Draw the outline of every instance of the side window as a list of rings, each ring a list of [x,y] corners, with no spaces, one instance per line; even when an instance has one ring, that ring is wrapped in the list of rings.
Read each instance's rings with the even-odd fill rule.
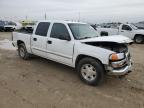
[[[49,22],[40,22],[37,27],[36,30],[35,34],[41,36],[47,36],[47,34],[50,24]]]
[[[54,23],[52,28],[50,37],[55,38],[61,39],[61,37],[63,37],[70,38],[69,33],[65,25],[60,23]]]
[[[132,30],[131,27],[130,27],[127,25],[123,25],[122,28],[122,30],[127,30],[131,31]]]

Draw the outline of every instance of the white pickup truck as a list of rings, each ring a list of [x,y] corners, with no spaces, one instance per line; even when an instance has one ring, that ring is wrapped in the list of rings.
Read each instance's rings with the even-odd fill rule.
[[[111,35],[109,36],[114,35],[123,35],[128,37],[133,40],[137,43],[143,43],[144,41],[144,30],[139,29],[135,26],[131,24],[121,24],[119,27],[111,28],[112,27],[108,28],[97,28],[97,31],[102,35],[100,36],[108,35],[106,36]]]
[[[97,85],[101,83],[104,79],[105,74],[106,75],[118,75],[116,76],[126,75],[131,72],[131,56],[127,45],[132,42],[132,40],[126,37],[122,36],[110,36],[100,37],[96,31],[89,25],[84,23],[67,21],[39,21],[36,25],[32,34],[25,33],[21,32],[13,32],[13,36],[12,37],[13,41],[13,45],[18,48],[18,52],[19,56],[23,59],[28,59],[29,55],[32,54],[61,63],[67,65],[76,69],[81,79],[85,82],[90,85]]]
[[[15,25],[5,25],[4,27],[4,31],[7,31],[5,32],[9,31],[13,31],[17,28],[16,27]]]

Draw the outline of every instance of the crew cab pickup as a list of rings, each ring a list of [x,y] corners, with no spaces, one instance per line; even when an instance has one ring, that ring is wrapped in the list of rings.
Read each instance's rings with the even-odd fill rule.
[[[23,59],[28,59],[31,53],[32,54],[61,63],[67,65],[76,69],[81,79],[86,83],[90,85],[97,85],[101,83],[104,79],[105,74],[106,75],[117,75],[115,76],[127,75],[130,71],[131,73],[131,57],[130,52],[127,45],[132,42],[132,40],[124,36],[110,36],[100,37],[98,33],[89,25],[85,23],[66,21],[39,21],[36,25],[32,34],[21,32],[13,32],[13,45],[18,48],[18,52],[19,56]]]
[[[144,30],[139,29],[135,26],[132,24],[122,24],[118,27],[114,27],[106,28],[97,28],[97,31],[102,35],[123,35],[128,37],[133,40],[137,43],[143,43],[144,41]]]

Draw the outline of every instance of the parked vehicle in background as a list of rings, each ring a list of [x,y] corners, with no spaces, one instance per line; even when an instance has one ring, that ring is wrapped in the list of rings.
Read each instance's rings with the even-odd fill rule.
[[[32,33],[34,29],[35,23],[30,23],[23,28],[30,33]]]
[[[22,24],[18,22],[6,21],[5,20],[4,31],[9,32],[20,29],[22,28]]]
[[[5,26],[4,27],[4,31],[7,31],[5,32],[10,31],[14,31],[16,28],[16,23],[12,22],[7,22]]]
[[[139,29],[144,29],[144,22],[142,23],[135,23],[134,25]]]
[[[115,27],[111,28],[113,27],[105,28],[97,28],[97,30],[100,34],[102,36],[117,35],[123,35],[129,37],[131,39],[132,39],[137,43],[143,43],[144,41],[144,30],[139,29],[135,26],[132,24],[121,24],[120,26],[113,28]]]
[[[30,54],[36,55],[51,60],[67,65],[76,69],[81,79],[86,83],[90,85],[97,85],[103,82],[105,75],[115,75],[117,76],[126,75],[131,72],[131,56],[127,45],[132,42],[132,40],[126,37],[122,36],[115,36],[103,37],[99,36],[96,30],[95,30],[89,25],[85,23],[66,21],[39,21],[36,25],[34,29],[33,33],[19,32],[13,32],[12,41],[13,39],[13,45],[18,48],[18,53],[21,59],[28,59],[30,56]]]
[[[4,31],[5,22],[4,21],[0,21],[0,31]]]

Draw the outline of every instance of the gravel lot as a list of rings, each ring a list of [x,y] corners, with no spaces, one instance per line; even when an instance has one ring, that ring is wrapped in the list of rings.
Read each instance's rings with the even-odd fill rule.
[[[61,64],[57,63],[38,57],[34,57],[29,60],[25,61],[19,58],[15,50],[8,50],[0,48],[0,108],[144,108],[144,44],[140,45],[134,44],[130,46],[130,48],[132,53],[134,64],[133,68],[133,72],[129,74],[126,78],[121,79],[112,77],[108,77],[103,85],[97,87],[93,87],[86,85],[80,81],[74,69]],[[11,33],[6,33],[2,32],[0,35],[0,47],[2,44],[2,40],[6,39],[11,40]]]

